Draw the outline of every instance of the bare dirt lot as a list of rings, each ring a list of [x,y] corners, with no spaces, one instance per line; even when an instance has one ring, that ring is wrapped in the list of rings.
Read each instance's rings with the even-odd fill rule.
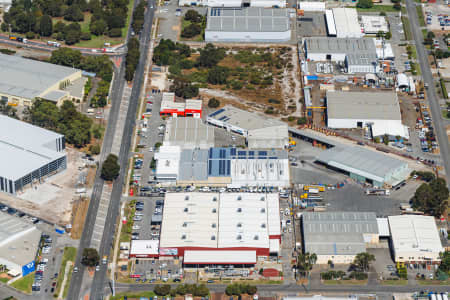
[[[0,202],[24,212],[35,216],[50,222],[65,225],[71,221],[73,199],[77,199],[81,196],[75,194],[77,184],[81,178],[85,177],[88,172],[83,168],[85,163],[82,157],[83,153],[71,148],[66,148],[67,154],[67,169],[46,179],[45,182],[28,187],[22,192],[18,193],[16,197],[1,193],[0,196]],[[85,193],[90,194],[89,188]]]

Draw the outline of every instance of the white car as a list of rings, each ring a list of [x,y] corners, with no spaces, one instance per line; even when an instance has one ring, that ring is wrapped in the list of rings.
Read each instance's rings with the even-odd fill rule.
[[[132,229],[135,230],[139,230],[140,228],[140,226],[138,225],[133,225]]]
[[[96,271],[100,271],[100,266],[98,264],[95,269]]]

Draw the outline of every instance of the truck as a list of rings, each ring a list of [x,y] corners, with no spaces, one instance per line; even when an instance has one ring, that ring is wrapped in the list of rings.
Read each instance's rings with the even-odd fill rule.
[[[366,195],[376,195],[389,196],[390,194],[390,190],[388,189],[368,189],[364,192],[366,192]]]
[[[318,194],[319,193],[319,189],[317,188],[309,188],[308,191],[308,193],[313,194]]]
[[[286,228],[286,221],[285,220],[281,220],[282,228]]]
[[[47,41],[47,45],[58,48],[62,45],[58,42],[52,41],[51,41]]]
[[[325,191],[325,187],[320,185],[305,185],[303,189],[305,190],[303,191],[309,191],[309,189],[318,189],[319,192],[323,192]]]
[[[107,257],[105,254],[102,259],[102,263],[104,266],[107,262]]]
[[[29,41],[25,38],[15,36],[11,36],[10,34],[9,39],[12,40],[19,42],[26,43]]]

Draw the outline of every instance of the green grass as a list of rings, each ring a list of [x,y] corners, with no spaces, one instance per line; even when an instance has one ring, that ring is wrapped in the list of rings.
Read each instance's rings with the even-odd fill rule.
[[[121,293],[115,295],[117,296],[112,296],[108,299],[113,300],[123,300],[126,295],[129,298],[135,298],[146,297],[148,298],[153,297],[155,296],[154,292],[150,291],[146,291],[144,292],[135,292]]]
[[[401,18],[403,26],[404,33],[406,41],[407,40],[411,40],[413,39],[411,30],[410,23],[408,18],[404,16],[401,17]]]
[[[59,271],[57,281],[57,286],[55,292],[58,296],[62,286],[62,282],[64,278],[64,274],[67,262],[70,261],[74,262],[75,261],[77,249],[74,247],[65,247],[61,265]],[[69,281],[71,280],[66,280],[66,285],[71,282]],[[71,276],[71,272],[69,272],[69,276]]]
[[[364,12],[398,12],[398,10],[394,9],[393,5],[374,5],[373,7],[369,8],[357,8],[357,11]]]
[[[443,80],[441,77],[440,82],[442,93],[442,95],[444,99],[448,99],[448,94],[445,83],[444,78]]]
[[[11,279],[2,277],[1,279],[0,277],[0,282],[5,283],[6,283]]]
[[[410,50],[410,54],[411,52],[409,59],[417,59],[417,54],[416,47],[413,45],[408,45],[407,48],[407,50]]]
[[[426,26],[425,23],[424,16],[422,8],[422,6],[416,6],[416,9],[419,21],[419,25],[422,27]]]
[[[427,37],[428,31],[429,30],[425,29],[420,30],[422,31],[423,38],[426,39]]]
[[[365,285],[367,284],[368,280],[323,280],[323,283],[326,285]]]
[[[441,280],[418,280],[416,281],[420,284],[418,285],[450,285],[450,279],[446,279],[448,280],[439,281]]]
[[[445,109],[441,111],[442,117],[445,119],[449,119],[447,116],[447,110]]]
[[[65,299],[67,298],[68,290],[69,292],[70,283],[73,271],[73,264],[69,269],[67,276],[67,279],[64,286],[63,297]]]
[[[127,30],[129,26],[133,10],[133,8],[135,0],[131,0],[127,7],[128,7],[127,15],[126,24],[124,28],[122,28],[122,37],[125,38],[127,33]]]
[[[16,289],[28,294],[31,294],[32,290],[32,285],[34,281],[35,273],[33,272],[22,278],[12,283],[11,286]]]
[[[383,280],[381,281],[381,285],[391,285],[395,286],[406,285],[408,284],[408,280],[402,279],[398,279],[400,280]]]

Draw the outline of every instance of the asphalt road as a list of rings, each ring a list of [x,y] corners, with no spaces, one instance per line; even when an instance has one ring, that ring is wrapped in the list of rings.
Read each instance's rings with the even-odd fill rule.
[[[136,115],[138,107],[139,98],[144,79],[144,72],[147,61],[147,55],[151,40],[151,31],[154,14],[154,8],[150,10],[150,6],[155,7],[154,0],[149,0],[145,16],[145,20],[144,27],[141,34],[140,45],[140,51],[141,55],[134,79],[127,115],[125,126],[123,134],[119,157],[119,163],[121,167],[119,176],[114,182],[112,191],[110,204],[107,217],[105,223],[104,231],[99,251],[100,257],[105,255],[109,256],[112,246],[115,230],[115,226],[118,216],[120,208],[120,201],[125,180],[127,176],[127,171],[128,159],[132,140],[132,135],[136,120]],[[104,287],[107,271],[106,266],[102,266],[100,271],[96,272],[91,286],[90,300],[103,299]]]
[[[436,95],[432,74],[428,62],[427,55],[427,51],[424,46],[422,32],[418,20],[416,8],[416,2],[409,0],[406,2],[406,6],[417,51],[417,55],[420,65],[424,82],[428,84],[427,96],[433,120],[435,132],[440,148],[441,156],[446,175],[450,174],[450,170],[449,145],[446,130],[443,123],[439,101]],[[447,177],[447,180],[447,184],[450,188],[450,183]]]

